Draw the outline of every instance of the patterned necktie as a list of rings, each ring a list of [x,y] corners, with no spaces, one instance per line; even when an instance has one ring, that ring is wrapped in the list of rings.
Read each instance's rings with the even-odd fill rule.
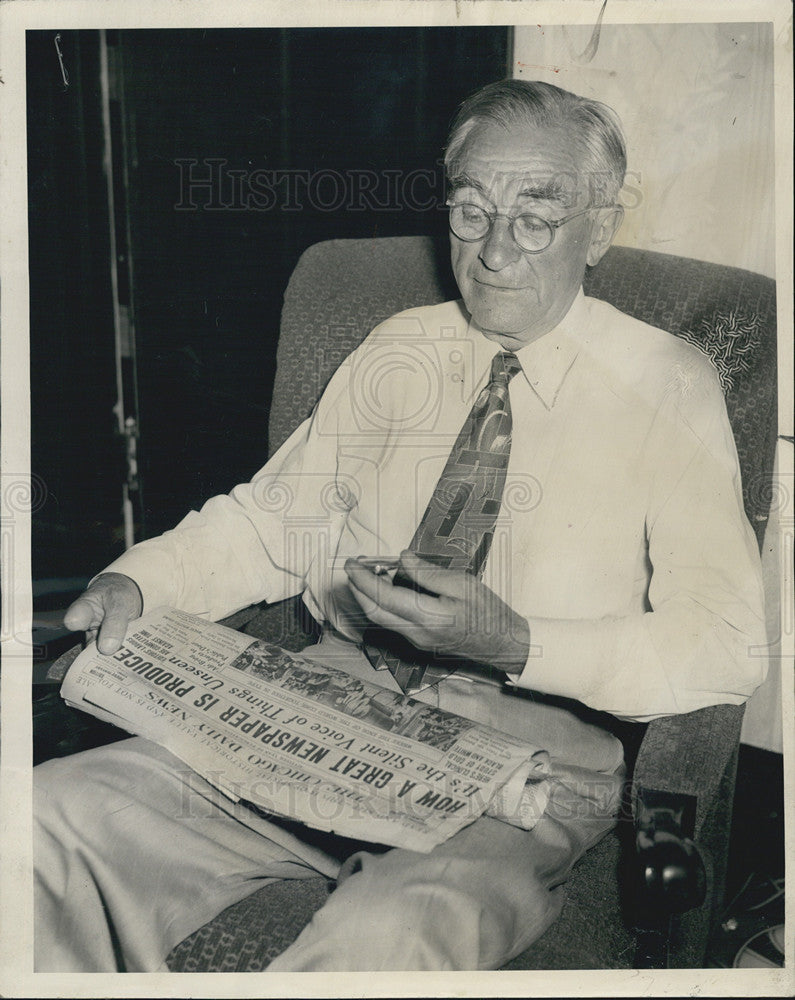
[[[522,368],[514,353],[500,352],[492,360],[491,379],[478,396],[460,432],[409,548],[420,557],[441,567],[463,570],[477,576],[481,575],[490,549],[503,495],[511,446],[512,422],[509,395],[509,382]],[[365,650],[376,669],[388,668],[402,689],[410,695],[454,672],[458,662],[420,650],[395,632],[371,626],[364,632]],[[393,579],[393,583],[414,586],[400,568]]]

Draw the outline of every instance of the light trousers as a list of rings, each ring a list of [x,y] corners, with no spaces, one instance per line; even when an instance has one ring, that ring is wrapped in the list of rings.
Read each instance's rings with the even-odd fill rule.
[[[498,968],[531,944],[557,917],[563,902],[563,883],[575,861],[611,828],[619,805],[623,774],[619,743],[610,735],[563,712],[503,693],[499,687],[452,677],[422,698],[444,708],[468,705],[467,716],[486,722],[502,719],[501,728],[551,750],[552,793],[544,815],[530,832],[484,816],[426,855],[402,849],[358,853],[343,862],[283,827],[228,799],[165,750],[139,737],[50,762],[34,768],[36,971],[165,971],[164,959],[176,944],[228,906],[273,880],[327,875],[338,886],[292,945],[268,967],[268,971],[465,970]],[[373,680],[372,668],[347,645],[326,640],[309,655]]]

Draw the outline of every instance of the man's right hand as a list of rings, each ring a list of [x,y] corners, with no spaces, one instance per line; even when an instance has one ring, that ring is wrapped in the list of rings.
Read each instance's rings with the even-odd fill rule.
[[[96,578],[81,596],[66,610],[64,622],[67,628],[74,631],[85,631],[88,641],[97,640],[97,647],[100,653],[111,654],[118,650],[124,638],[129,622],[142,614],[143,606],[142,596],[137,584],[128,576],[116,573],[107,573]]]

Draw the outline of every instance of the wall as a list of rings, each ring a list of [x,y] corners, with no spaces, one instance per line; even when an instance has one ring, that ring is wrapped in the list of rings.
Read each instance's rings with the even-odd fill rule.
[[[540,79],[607,103],[618,112],[624,125],[628,150],[628,179],[621,199],[627,211],[616,243],[741,267],[775,278],[774,233],[773,36],[770,24],[690,24],[604,25],[597,33],[593,26],[522,26],[514,31],[514,77]],[[749,702],[743,729],[743,741],[769,750],[782,751],[779,564],[780,539],[779,511],[774,508],[762,551],[771,653],[769,677]]]
[[[771,24],[689,24],[603,25],[597,35],[593,26],[521,26],[515,30],[514,77],[543,80],[608,103],[622,117],[628,142],[628,185],[624,198],[628,209],[617,243],[737,266],[774,277],[773,33]]]
[[[504,75],[509,61],[507,28],[406,27],[392,28],[135,29],[107,32],[117,237],[129,229],[131,268],[119,266],[120,294],[133,321],[137,367],[136,390],[139,437],[135,540],[169,529],[191,508],[251,477],[267,456],[267,425],[282,297],[289,276],[304,248],[322,239],[419,234],[446,228],[443,174],[437,162],[451,115],[470,90]],[[100,76],[102,46],[95,30],[63,30],[58,33],[71,84],[65,89],[51,30],[27,32],[27,98],[31,316],[32,471],[44,494],[33,521],[34,579],[90,577],[123,551],[121,485],[126,475],[123,442],[116,434],[116,387],[109,231]]]

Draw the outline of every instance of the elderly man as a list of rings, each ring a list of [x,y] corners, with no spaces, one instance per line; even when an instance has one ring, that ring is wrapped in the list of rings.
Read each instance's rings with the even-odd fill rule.
[[[623,774],[622,745],[601,723],[613,716],[636,721],[747,698],[762,679],[747,647],[763,641],[762,593],[756,544],[743,512],[736,454],[718,381],[708,361],[688,345],[582,294],[585,266],[598,264],[618,229],[625,157],[621,128],[611,109],[545,84],[510,80],[484,88],[463,105],[452,127],[447,150],[452,264],[463,300],[411,310],[381,324],[336,372],[313,413],[251,482],[189,514],[174,531],[134,547],[96,579],[69,611],[66,624],[97,637],[100,651],[112,653],[141,609],[168,604],[217,619],[253,602],[300,594],[325,631],[309,655],[396,691],[407,661],[390,650],[390,640],[407,640],[418,660],[408,666],[421,700],[510,732],[548,750],[554,791],[545,813],[530,832],[483,817],[428,854],[373,848],[346,858],[344,843],[307,837],[229,801],[163,750],[139,738],[38,767],[38,970],[158,970],[171,947],[225,907],[270,880],[324,873],[338,886],[301,935],[269,968],[275,970],[496,969],[531,943],[557,917],[568,870],[614,823]],[[291,515],[320,523],[314,547],[295,547],[270,498],[276,485],[290,492]],[[398,578],[376,574],[357,557],[403,553]]]

